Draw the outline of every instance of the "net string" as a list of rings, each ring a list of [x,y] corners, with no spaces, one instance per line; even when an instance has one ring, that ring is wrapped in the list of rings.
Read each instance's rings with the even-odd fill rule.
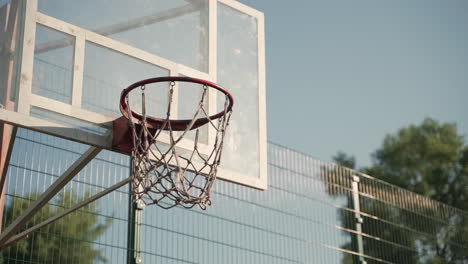
[[[162,126],[167,133],[163,133],[163,129],[150,130],[147,125],[147,116],[145,86],[141,86],[142,116],[141,120],[133,118],[131,114],[130,99],[126,97],[129,126],[132,132],[133,147],[132,156],[132,192],[134,199],[143,201],[147,205],[155,204],[166,209],[179,205],[189,209],[196,205],[205,210],[211,203],[211,193],[216,177],[221,158],[225,134],[232,112],[228,110],[229,101],[226,95],[224,105],[224,115],[212,121],[204,108],[207,95],[208,87],[204,85],[202,94],[191,121],[179,136],[173,129],[170,121],[175,83],[171,81],[169,89],[166,117]],[[208,140],[212,146],[204,146],[203,151],[200,147],[200,128],[196,128],[191,150],[177,145],[182,142],[186,145],[190,140],[184,139],[192,128],[198,118],[204,118],[208,119],[207,125],[214,129],[213,138]],[[164,135],[169,135],[169,140],[164,140]],[[162,143],[165,141],[170,144]]]

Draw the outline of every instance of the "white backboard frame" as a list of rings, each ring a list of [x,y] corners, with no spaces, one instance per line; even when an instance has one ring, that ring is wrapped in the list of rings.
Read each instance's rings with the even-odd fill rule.
[[[85,49],[85,43],[90,42],[131,57],[169,70],[171,76],[184,75],[208,80],[217,83],[217,10],[218,2],[255,18],[257,22],[258,42],[258,66],[259,130],[257,135],[259,144],[259,175],[247,175],[224,169],[220,166],[218,175],[221,179],[259,189],[267,189],[267,146],[265,88],[265,59],[264,18],[263,13],[232,0],[209,0],[209,26],[208,73],[203,72],[158,56],[124,43],[38,12],[38,0],[26,0],[24,8],[24,28],[22,45],[20,78],[15,108],[16,113],[2,109],[0,111],[0,119],[7,123],[9,123],[105,149],[112,149],[111,142],[113,137],[106,135],[100,135],[82,130],[70,128],[65,125],[30,116],[31,107],[35,107],[102,127],[110,130],[115,117],[108,116],[89,111],[81,108]],[[69,35],[75,37],[71,99],[71,104],[61,102],[32,93],[33,68],[36,31],[36,25],[41,25]],[[209,101],[216,102],[215,93],[210,93]],[[211,104],[209,112],[215,112],[213,104]],[[176,90],[174,100],[177,101],[178,94]]]

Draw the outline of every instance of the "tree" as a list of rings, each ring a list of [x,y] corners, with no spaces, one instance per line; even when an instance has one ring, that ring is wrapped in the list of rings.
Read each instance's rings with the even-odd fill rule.
[[[102,223],[98,223],[98,217],[95,213],[91,203],[78,211],[62,218],[54,223],[44,227],[35,232],[26,239],[17,242],[2,252],[3,262],[0,263],[16,264],[29,263],[70,263],[91,264],[97,261],[106,262],[106,260],[98,249],[95,249],[91,243],[104,233],[110,223],[109,219]],[[48,204],[43,207],[23,230],[33,226],[35,224],[43,221],[65,210],[64,206],[68,207],[78,202],[77,197],[67,192],[62,192],[54,203],[62,206],[55,206]],[[38,192],[26,198],[15,197],[12,202],[5,207],[6,226],[21,214],[38,195]]]
[[[370,175],[438,201],[464,210],[468,210],[468,166],[468,145],[465,145],[463,136],[457,134],[456,124],[440,124],[436,121],[431,119],[425,119],[421,125],[403,128],[395,135],[386,135],[382,147],[373,154],[374,166],[365,169]]]
[[[372,176],[430,198],[463,210],[468,210],[468,149],[463,136],[459,135],[455,124],[440,123],[427,117],[420,125],[413,125],[402,128],[395,134],[386,136],[382,145],[373,155],[373,164],[369,167],[361,168],[360,171]],[[400,234],[404,240],[418,242],[421,250],[420,256],[424,263],[468,263],[468,251],[466,247],[459,245],[468,245],[468,215],[453,214],[446,216],[450,225],[445,226],[437,225],[431,226],[437,233],[437,239],[430,239],[419,237],[412,237],[408,234]],[[339,152],[334,161],[345,166],[355,165],[354,158]],[[419,225],[403,215],[395,215],[397,220],[408,226]],[[456,245],[450,241],[457,241]],[[439,210],[427,208],[426,210]]]
[[[341,166],[343,166],[351,169],[355,169],[356,163],[356,161],[354,157],[352,156],[348,156],[346,153],[339,151],[336,156],[333,157],[333,161]]]

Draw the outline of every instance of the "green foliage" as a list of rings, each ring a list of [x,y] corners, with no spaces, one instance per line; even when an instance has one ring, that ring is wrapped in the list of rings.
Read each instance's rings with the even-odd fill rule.
[[[374,163],[372,167],[363,169],[368,174],[430,198],[462,209],[468,210],[468,167],[468,146],[464,145],[464,138],[457,134],[456,125],[452,124],[439,124],[436,120],[427,119],[420,125],[403,128],[395,135],[387,135],[381,148],[373,154]]]
[[[98,249],[95,249],[91,243],[101,236],[110,224],[110,219],[102,223],[98,223],[98,216],[92,212],[95,211],[91,204],[75,212],[35,232],[27,238],[17,242],[2,252],[3,263],[13,264],[28,263],[70,263],[91,264],[97,261],[106,262],[106,260]],[[54,203],[61,206],[55,206],[48,204],[43,207],[36,215],[22,230],[29,228],[65,210],[65,207],[69,207],[79,202],[76,196],[72,195],[68,192],[62,192]],[[20,215],[39,194],[35,193],[30,195],[27,199],[15,197],[12,202],[5,207],[6,226]],[[89,197],[86,194],[84,198]]]
[[[432,119],[426,119],[420,124],[402,128],[395,134],[386,136],[382,145],[373,155],[373,166],[359,169],[369,175],[457,208],[468,211],[468,145],[465,144],[464,137],[458,134],[455,124],[442,124]],[[444,225],[430,221],[423,223],[418,222],[410,215],[403,210],[392,210],[392,208],[379,205],[375,202],[368,202],[361,205],[361,209],[374,215],[385,215],[387,220],[412,229],[421,230],[427,230],[434,236],[421,235],[396,229],[389,232],[383,232],[380,238],[391,242],[391,236],[396,237],[404,244],[411,245],[419,251],[419,259],[408,260],[408,263],[468,263],[468,251],[466,247],[468,243],[468,214],[461,214],[443,215],[449,224]],[[334,158],[335,162],[343,166],[354,168],[356,160],[352,157],[340,152]],[[370,244],[365,246],[366,254],[376,257],[383,257],[382,251]],[[439,208],[428,207],[424,209],[427,215],[442,215]],[[342,217],[342,221],[345,226],[350,226],[349,220]],[[405,250],[391,253],[396,255],[404,254]],[[367,227],[364,223],[362,232],[367,233]],[[388,227],[380,226],[384,230],[388,230]],[[347,260],[343,259],[343,263],[347,263]],[[343,245],[347,248],[351,245]]]
[[[348,156],[346,153],[339,151],[336,156],[333,157],[334,162],[340,165],[348,168],[355,169],[356,163],[355,158],[352,156]]]

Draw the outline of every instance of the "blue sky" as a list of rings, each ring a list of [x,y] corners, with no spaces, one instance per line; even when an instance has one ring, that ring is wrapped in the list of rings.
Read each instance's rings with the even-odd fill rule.
[[[370,165],[371,153],[380,146],[385,134],[396,132],[400,127],[421,123],[426,116],[445,122],[456,122],[460,133],[468,135],[468,47],[468,1],[455,0],[451,1],[405,0],[380,1],[370,0],[284,1],[276,0],[242,0],[240,1],[265,13],[266,27],[267,95],[268,135],[270,140],[328,161],[339,150],[356,156],[359,166]]]

